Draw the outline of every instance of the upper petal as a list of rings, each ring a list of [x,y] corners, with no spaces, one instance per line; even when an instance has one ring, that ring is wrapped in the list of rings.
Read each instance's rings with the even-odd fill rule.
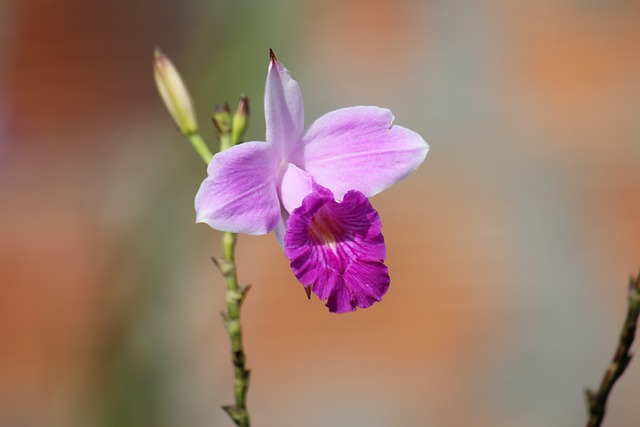
[[[263,142],[247,142],[217,153],[208,165],[208,176],[201,185],[195,200],[196,222],[203,222],[218,230],[230,232],[258,235],[270,232],[276,225],[280,219],[281,208],[275,183],[275,174],[278,158],[273,145]]]
[[[317,183],[330,189],[335,195],[337,199],[341,199],[347,191],[353,189],[361,192],[370,197],[384,190],[410,174],[424,161],[429,148],[427,144],[421,136],[411,130],[392,124],[394,118],[390,110],[369,106],[360,106],[341,109],[325,114],[313,123],[303,137],[304,149],[296,160],[314,179]]]
[[[266,141],[274,144],[284,157],[296,147],[300,141],[304,130],[304,112],[302,94],[299,86],[288,71],[275,57],[271,51],[271,60],[269,66],[265,91],[265,105]]]

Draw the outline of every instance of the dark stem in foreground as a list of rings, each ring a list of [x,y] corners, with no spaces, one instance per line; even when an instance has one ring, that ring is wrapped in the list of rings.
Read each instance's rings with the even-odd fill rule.
[[[628,293],[628,307],[627,316],[623,325],[618,344],[615,354],[602,379],[599,389],[595,392],[589,389],[585,390],[587,404],[589,415],[587,427],[596,427],[600,426],[605,416],[607,399],[615,383],[621,376],[632,359],[632,355],[630,349],[634,340],[637,326],[638,318],[640,314],[640,273],[635,277],[630,277]]]

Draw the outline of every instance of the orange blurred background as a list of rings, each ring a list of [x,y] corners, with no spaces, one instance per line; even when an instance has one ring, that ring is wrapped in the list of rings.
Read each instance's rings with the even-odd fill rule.
[[[253,115],[247,139],[264,139],[263,93],[270,47],[299,80],[305,99],[307,124],[331,109],[353,105],[377,105],[391,108],[398,124],[418,131],[432,149],[420,171],[372,200],[383,220],[392,285],[382,302],[369,309],[332,316],[318,299],[306,300],[273,236],[239,238],[238,257],[240,280],[254,285],[244,307],[245,339],[252,379],[248,402],[255,426],[499,426],[582,425],[586,419],[582,388],[597,386],[612,353],[624,315],[627,278],[640,267],[640,4],[632,1],[363,1],[137,1],[23,0],[0,3],[0,426],[231,426],[220,406],[232,402],[229,347],[218,313],[225,308],[223,282],[208,257],[220,254],[218,233],[194,221],[193,200],[206,168],[179,134],[156,93],[151,70],[152,50],[158,45],[177,64],[192,92],[205,138],[214,141],[208,117],[215,103],[236,102],[241,91],[250,95]],[[637,425],[640,368],[635,360],[612,392],[605,426]]]

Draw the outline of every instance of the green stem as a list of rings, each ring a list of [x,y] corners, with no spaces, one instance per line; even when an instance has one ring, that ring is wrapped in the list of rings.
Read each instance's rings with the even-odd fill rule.
[[[240,313],[242,303],[249,288],[239,286],[237,278],[237,272],[234,255],[237,238],[237,234],[225,232],[223,235],[222,244],[224,259],[216,261],[225,279],[226,285],[226,293],[227,313],[223,314],[224,323],[231,342],[231,354],[234,367],[234,389],[235,405],[223,407],[238,427],[250,427],[249,416],[246,405],[246,398],[249,382],[250,373],[245,366],[246,359],[243,347],[241,318]]]
[[[250,427],[249,414],[246,405],[246,397],[249,384],[250,372],[245,365],[246,358],[243,345],[241,319],[240,315],[242,303],[250,287],[243,287],[238,284],[237,271],[235,260],[235,249],[237,241],[237,234],[224,231],[222,238],[223,259],[212,259],[224,277],[226,284],[226,296],[227,312],[222,314],[225,328],[229,336],[231,344],[231,355],[234,368],[234,392],[235,404],[222,407],[238,427]],[[198,131],[185,135],[193,147],[207,165],[213,156],[211,152]],[[219,134],[221,151],[234,145],[240,141],[234,141],[229,133]]]
[[[189,141],[195,150],[207,165],[210,161],[213,155],[201,136],[198,132],[191,132],[193,133],[185,134],[185,136]]]
[[[589,417],[587,423],[587,427],[597,427],[601,425],[605,415],[607,399],[616,381],[621,377],[631,360],[632,356],[630,350],[635,337],[638,319],[640,315],[640,272],[636,278],[630,277],[628,296],[628,309],[626,318],[621,331],[618,344],[613,359],[609,365],[602,379],[599,389],[595,392],[589,389],[585,391]]]
[[[221,134],[219,135],[220,145],[220,151],[223,151],[231,147],[231,146],[236,145],[232,139],[230,134]]]

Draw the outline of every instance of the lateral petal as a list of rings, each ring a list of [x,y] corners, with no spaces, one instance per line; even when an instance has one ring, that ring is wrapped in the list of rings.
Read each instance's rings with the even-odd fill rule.
[[[312,124],[303,137],[304,150],[301,154],[301,158],[296,159],[317,183],[331,190],[338,200],[342,199],[346,192],[352,189],[362,192],[365,196],[370,197],[384,190],[410,174],[424,161],[429,148],[421,136],[411,130],[392,124],[394,118],[390,110],[371,106],[359,106],[336,110],[321,117]]]
[[[302,95],[299,85],[293,78],[288,70],[276,59],[272,51],[266,83],[264,100],[265,106],[266,136],[266,141],[274,144],[284,158],[297,147],[300,142],[304,129],[304,111]]]
[[[280,219],[280,206],[275,181],[275,173],[278,157],[272,144],[254,141],[240,144],[216,154],[208,165],[208,176],[201,185],[195,199],[196,222],[203,222],[218,230],[230,232],[255,235],[266,234],[274,228]]]

